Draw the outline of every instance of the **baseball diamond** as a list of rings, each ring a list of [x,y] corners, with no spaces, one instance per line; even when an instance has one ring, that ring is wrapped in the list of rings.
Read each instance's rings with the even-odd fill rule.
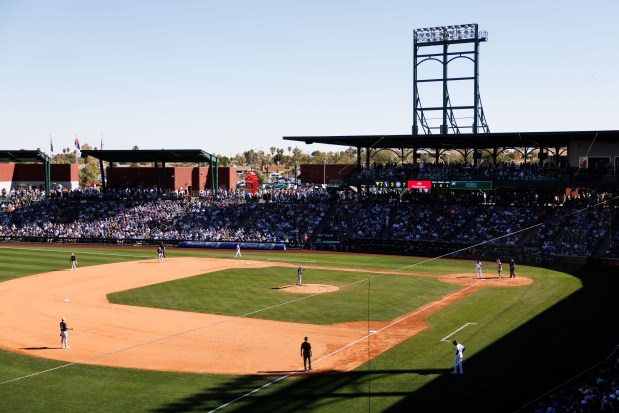
[[[77,272],[55,271],[17,279],[0,284],[0,322],[13,333],[0,338],[0,346],[5,349],[57,360],[120,367],[201,373],[256,374],[277,370],[294,370],[300,365],[294,353],[287,351],[290,342],[305,334],[314,337],[315,370],[321,371],[350,371],[367,361],[367,347],[361,344],[366,338],[372,341],[372,357],[380,354],[425,328],[424,318],[446,306],[482,288],[492,286],[511,287],[527,285],[534,281],[526,277],[482,283],[475,279],[474,274],[455,274],[437,276],[441,281],[463,285],[459,290],[388,322],[371,322],[371,329],[378,331],[369,337],[366,322],[341,323],[324,326],[195,313],[109,304],[105,294],[236,267],[291,266],[284,263],[200,258],[174,258],[166,261],[166,266],[153,265],[157,260],[144,260],[87,267]],[[72,337],[73,347],[71,352],[57,352],[46,329],[55,315],[68,313],[75,324],[80,326]],[[28,324],[23,324],[19,314],[31,313]],[[325,290],[319,287],[316,291],[310,285],[302,285],[306,293]],[[50,347],[33,351],[28,348],[44,344]],[[64,302],[67,296],[72,300],[69,306]]]

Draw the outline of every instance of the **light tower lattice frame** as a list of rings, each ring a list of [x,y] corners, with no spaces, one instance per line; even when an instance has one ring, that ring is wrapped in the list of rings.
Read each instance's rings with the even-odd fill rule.
[[[483,110],[479,89],[479,44],[488,40],[488,32],[480,31],[477,24],[460,25],[414,29],[414,116],[412,130],[412,135],[419,135],[421,126],[424,134],[431,134],[437,130],[442,134],[454,133],[459,134],[464,129],[470,129],[470,133],[477,134],[480,130],[486,133],[490,132]],[[440,82],[442,91],[441,104],[436,106],[422,107],[420,93],[420,85]],[[471,101],[456,105],[452,105],[448,87],[456,82],[472,82]],[[459,59],[466,59],[473,63],[473,75],[449,77],[449,64]],[[419,79],[419,68],[421,63],[436,62],[441,63],[441,76]],[[427,112],[435,113],[440,111],[441,117],[426,116]],[[463,119],[472,119],[472,123],[468,125],[461,121]],[[432,49],[427,53],[421,53],[423,48]],[[458,50],[450,51],[451,46],[457,46]],[[440,125],[430,121],[440,119]]]

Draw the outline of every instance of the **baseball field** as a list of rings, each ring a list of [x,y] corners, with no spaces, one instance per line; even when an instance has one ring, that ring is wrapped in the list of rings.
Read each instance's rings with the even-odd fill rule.
[[[615,300],[618,278],[605,274],[572,274],[518,265],[515,278],[509,278],[507,267],[499,280],[494,262],[484,262],[484,279],[477,278],[473,261],[372,255],[284,251],[280,252],[243,252],[243,258],[234,258],[234,251],[167,249],[165,262],[159,264],[153,248],[128,247],[104,248],[77,246],[5,245],[0,247],[0,320],[4,328],[0,340],[0,412],[175,412],[179,411],[326,412],[439,411],[475,405],[478,411],[512,411],[600,358],[617,333],[597,332]],[[451,376],[454,338],[465,345],[464,375]],[[304,372],[299,347],[306,335],[313,349],[312,372]],[[591,341],[596,342],[566,364],[566,347]],[[58,324],[64,316],[69,326],[69,349],[61,349]],[[303,286],[295,286],[297,266],[303,267]],[[79,269],[70,272],[70,253],[77,255]]]

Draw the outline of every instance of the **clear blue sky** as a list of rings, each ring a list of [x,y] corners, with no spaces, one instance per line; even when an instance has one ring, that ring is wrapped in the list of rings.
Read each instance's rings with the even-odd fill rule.
[[[211,0],[193,1],[68,1],[0,0],[0,149],[37,149],[49,152],[49,134],[53,139],[55,151],[72,146],[76,133],[82,143],[98,146],[102,135],[105,149],[131,149],[135,144],[144,149],[201,149],[218,155],[232,155],[250,149],[291,146],[282,136],[310,135],[393,134],[410,133],[412,121],[413,32],[415,28],[472,23],[489,32],[489,41],[480,46],[480,89],[486,117],[493,132],[619,129],[619,56],[619,1],[455,1],[270,1]],[[292,143],[306,152],[327,147]]]

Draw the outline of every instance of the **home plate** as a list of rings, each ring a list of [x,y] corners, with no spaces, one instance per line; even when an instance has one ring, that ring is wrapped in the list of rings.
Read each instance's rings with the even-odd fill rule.
[[[66,298],[62,301],[66,302],[70,302],[71,300],[67,298]]]

